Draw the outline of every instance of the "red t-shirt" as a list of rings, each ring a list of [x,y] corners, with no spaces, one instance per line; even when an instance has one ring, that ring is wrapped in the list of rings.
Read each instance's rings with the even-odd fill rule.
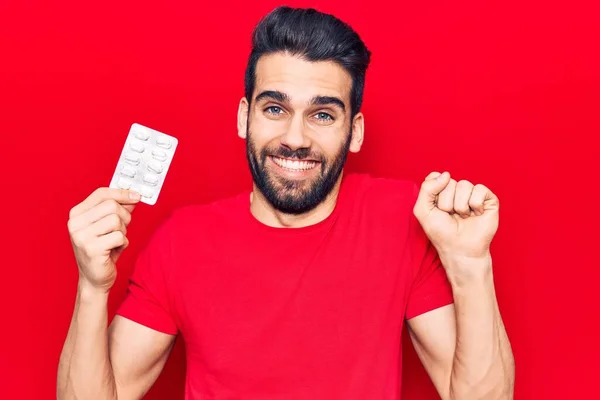
[[[437,255],[411,212],[419,189],[413,182],[371,177],[363,173],[344,176],[336,207],[332,214],[320,223],[305,228],[273,228],[261,223],[251,215],[249,192],[207,205],[187,206],[176,211],[158,229],[138,259],[128,289],[128,294],[117,314],[156,330],[170,334],[181,334],[185,343],[187,363],[186,399],[244,400],[305,399],[381,400],[399,398],[401,371],[401,333],[404,320],[451,303],[453,299],[450,285]]]

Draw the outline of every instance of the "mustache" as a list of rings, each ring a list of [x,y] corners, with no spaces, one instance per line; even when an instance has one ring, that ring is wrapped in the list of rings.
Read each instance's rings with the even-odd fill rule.
[[[296,150],[293,150],[286,147],[280,147],[276,149],[270,149],[266,148],[262,150],[261,155],[263,163],[268,155],[283,158],[303,160],[310,160],[325,163],[325,157],[321,154],[315,153],[309,148],[300,148]]]

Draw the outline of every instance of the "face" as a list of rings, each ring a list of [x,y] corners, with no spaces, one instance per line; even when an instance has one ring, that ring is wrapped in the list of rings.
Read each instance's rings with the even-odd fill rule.
[[[251,102],[242,99],[238,113],[238,131],[240,136],[246,139],[247,157],[255,185],[275,209],[288,214],[300,214],[310,211],[325,200],[339,181],[349,151],[359,152],[363,136],[363,116],[359,113],[351,120],[350,99],[351,77],[343,68],[332,62],[308,62],[294,56],[277,53],[261,57],[257,64],[255,88]]]

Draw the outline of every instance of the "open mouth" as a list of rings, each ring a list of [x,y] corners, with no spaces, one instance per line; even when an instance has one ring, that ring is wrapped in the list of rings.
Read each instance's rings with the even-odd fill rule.
[[[315,168],[321,163],[313,160],[306,160],[288,159],[274,156],[270,156],[271,160],[277,165],[282,168],[286,170],[296,172],[307,171]]]

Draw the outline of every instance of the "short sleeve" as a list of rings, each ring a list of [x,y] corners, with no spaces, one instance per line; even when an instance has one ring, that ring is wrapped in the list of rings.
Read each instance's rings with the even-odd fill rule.
[[[453,297],[452,290],[444,268],[435,248],[426,235],[416,217],[411,213],[410,229],[408,242],[410,246],[411,262],[413,268],[413,280],[408,298],[405,317],[410,319],[427,312],[441,307],[453,303]]]
[[[171,298],[173,291],[170,276],[171,269],[173,266],[172,249],[172,225],[165,220],[153,234],[149,241],[136,260],[133,271],[128,283],[126,297],[117,310],[117,314],[157,331],[174,335],[178,333],[178,328],[173,314]]]

